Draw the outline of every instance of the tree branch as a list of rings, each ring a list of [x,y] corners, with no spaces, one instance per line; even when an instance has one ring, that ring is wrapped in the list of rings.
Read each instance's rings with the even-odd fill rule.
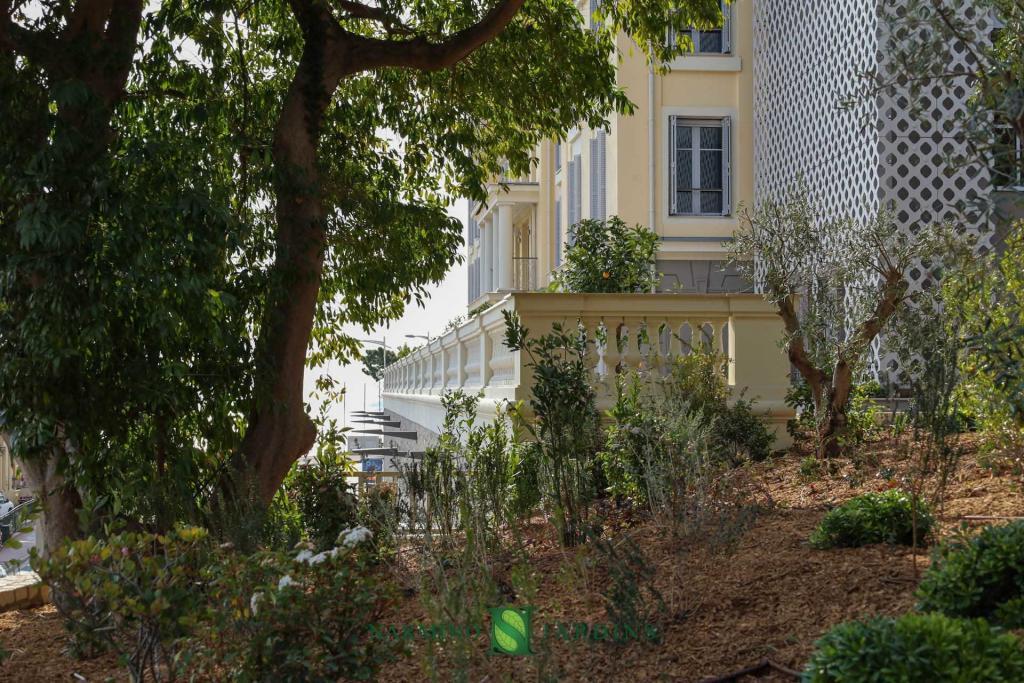
[[[451,67],[502,32],[521,8],[525,0],[500,0],[480,21],[440,42],[434,43],[423,37],[417,37],[406,40],[386,40],[363,37],[338,29],[335,38],[344,43],[349,43],[355,48],[349,73],[364,70],[388,67],[403,67],[429,71],[437,70]]]
[[[379,7],[373,7],[354,0],[333,0],[333,3],[346,13],[345,18],[372,20],[381,23],[388,31],[396,33],[411,34],[412,30],[407,26],[396,16]]]

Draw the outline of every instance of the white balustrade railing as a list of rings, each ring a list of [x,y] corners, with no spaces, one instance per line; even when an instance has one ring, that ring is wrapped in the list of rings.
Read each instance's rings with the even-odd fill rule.
[[[754,294],[591,294],[513,293],[478,316],[428,343],[384,370],[385,407],[432,430],[440,424],[439,401],[445,391],[461,388],[470,393],[482,393],[481,416],[486,417],[501,401],[529,400],[531,375],[521,352],[513,353],[504,344],[505,324],[502,311],[516,311],[531,337],[548,333],[556,321],[565,327],[578,326],[592,339],[597,339],[591,359],[600,408],[609,407],[614,395],[612,377],[627,367],[666,372],[674,355],[687,353],[696,344],[709,344],[727,358],[726,376],[734,394],[756,399],[756,408],[778,426],[793,414],[783,401],[789,382],[789,363],[778,344],[783,328],[774,308]]]

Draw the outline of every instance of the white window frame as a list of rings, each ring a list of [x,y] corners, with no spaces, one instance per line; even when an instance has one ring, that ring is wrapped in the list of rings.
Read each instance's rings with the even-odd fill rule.
[[[729,115],[723,116],[696,116],[671,114],[667,117],[668,161],[667,170],[668,214],[670,218],[691,218],[728,217],[732,216],[732,125],[733,117]],[[681,122],[695,130],[700,127],[718,126],[722,128],[722,208],[720,212],[711,213],[696,211],[683,213],[676,208],[677,195],[676,188],[676,153],[677,145],[676,138],[677,124]],[[699,133],[693,137],[694,144],[692,148],[693,159],[692,168],[695,189],[694,206],[699,207],[699,194],[700,190],[699,177],[700,163]]]
[[[713,51],[705,52],[700,49],[700,36],[701,30],[691,27],[686,31],[689,33],[693,49],[687,56],[731,55],[733,51],[733,26],[732,7],[734,3],[721,0],[721,10],[723,18],[723,26],[719,29],[704,30],[703,32],[721,31],[722,47],[720,51]],[[668,30],[667,40],[669,45],[673,45],[675,41],[675,33],[671,27]]]

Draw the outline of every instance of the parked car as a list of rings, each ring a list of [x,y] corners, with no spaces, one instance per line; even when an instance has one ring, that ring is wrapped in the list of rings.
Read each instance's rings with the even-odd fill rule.
[[[15,506],[3,493],[0,493],[0,519],[1,519],[11,512]]]

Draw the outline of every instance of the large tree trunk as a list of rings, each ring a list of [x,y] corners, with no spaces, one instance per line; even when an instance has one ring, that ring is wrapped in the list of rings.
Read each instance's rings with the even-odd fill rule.
[[[305,413],[303,383],[305,364],[320,288],[326,245],[326,213],[317,156],[320,125],[340,80],[359,71],[391,67],[433,70],[451,67],[501,32],[517,13],[524,0],[501,0],[477,22],[436,43],[422,37],[384,40],[357,35],[340,27],[330,4],[306,0],[288,0],[305,38],[302,54],[279,117],[273,145],[277,228],[273,281],[257,349],[256,402],[241,449],[231,466],[227,486],[237,494],[241,484],[253,489],[264,504],[270,502],[293,463],[312,448],[316,436],[314,424]],[[344,9],[352,15],[401,26],[402,17],[388,15],[387,10],[349,2]]]
[[[77,491],[67,483],[64,477],[59,471],[59,464],[64,457],[60,454],[54,454],[50,458],[19,461],[20,466],[25,474],[30,489],[41,505],[42,515],[36,525],[36,547],[44,557],[68,538],[78,537],[79,529],[78,511],[81,507],[81,499]]]
[[[287,94],[276,128],[273,148],[277,220],[276,253],[271,290],[257,349],[257,406],[251,416],[239,458],[231,474],[236,480],[230,483],[237,495],[239,485],[244,485],[268,505],[294,462],[312,448],[316,435],[315,426],[305,411],[303,384],[306,361],[324,265],[326,233],[326,216],[317,159],[317,147],[322,120],[340,76],[324,73],[324,61],[329,58],[323,29],[329,19],[319,21],[299,16],[305,35],[304,51]]]

